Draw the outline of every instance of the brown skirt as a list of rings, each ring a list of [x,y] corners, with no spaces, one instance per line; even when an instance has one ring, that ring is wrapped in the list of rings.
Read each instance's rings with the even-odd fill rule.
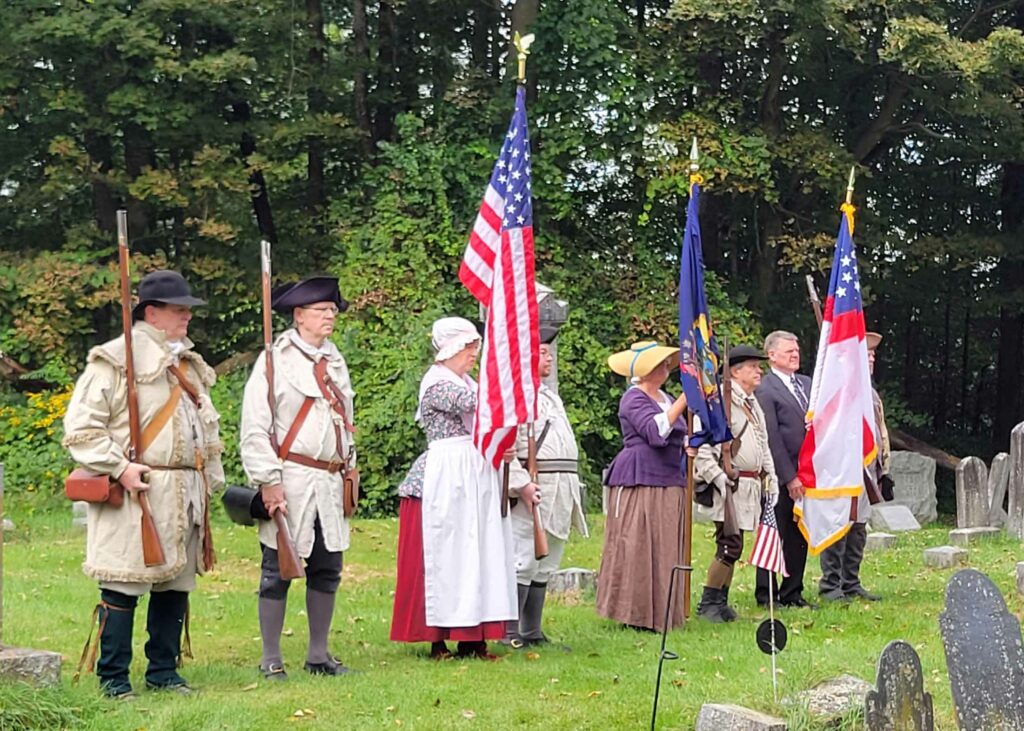
[[[610,489],[603,553],[598,582],[597,610],[600,615],[628,625],[661,631],[665,628],[666,605],[673,566],[683,563],[683,533],[682,524],[685,490],[682,486],[662,487],[636,486]],[[683,577],[680,571],[676,577],[669,628],[684,623],[683,590]]]

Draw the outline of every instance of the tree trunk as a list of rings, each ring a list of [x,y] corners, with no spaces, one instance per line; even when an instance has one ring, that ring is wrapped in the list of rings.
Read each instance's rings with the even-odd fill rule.
[[[379,98],[374,111],[373,119],[374,141],[392,141],[394,134],[394,124],[396,113],[395,98],[397,94],[398,36],[397,19],[393,2],[389,0],[381,0],[379,7],[378,25],[377,84],[377,93]]]
[[[1010,432],[1021,418],[1022,391],[1021,364],[1024,353],[1024,321],[1020,299],[1020,284],[1024,279],[1024,258],[1020,241],[1024,220],[1024,163],[1008,162],[1003,165],[1003,176],[1001,193],[1002,231],[1008,249],[998,264],[999,288],[1004,300],[1000,308],[995,411],[993,422],[992,451],[1008,451]]]
[[[970,302],[968,302],[965,309],[963,335],[962,333],[961,376],[961,385],[959,407],[960,420],[958,426],[966,432],[968,425],[967,409],[968,405],[969,363],[969,352],[971,317],[971,311]]]
[[[370,157],[375,146],[370,116],[368,71],[371,63],[370,59],[368,25],[365,0],[354,0],[352,25],[353,35],[353,48],[355,65],[353,95],[353,112],[356,125],[361,134],[360,147],[363,157]]]
[[[321,0],[306,0],[305,5],[309,47],[308,56],[310,81],[307,90],[307,97],[309,116],[315,119],[326,111],[326,96],[320,86],[320,80],[326,77],[326,40],[323,28],[323,10]],[[322,216],[325,202],[324,185],[324,163],[323,140],[321,135],[315,133],[307,136],[307,168],[306,209],[318,234],[323,234],[323,225]]]
[[[260,170],[254,169],[249,176],[253,209],[261,237],[267,239],[272,245],[277,243],[276,231],[265,178]],[[241,101],[232,104],[232,121],[242,125],[242,130],[240,138],[240,156],[243,163],[248,165],[249,159],[256,151],[256,140],[247,127],[251,117],[251,109],[247,101]]]
[[[129,122],[123,127],[123,136],[125,167],[129,180],[133,181],[141,175],[146,168],[154,168],[155,162],[152,142],[149,132],[140,125]],[[133,241],[138,240],[139,245],[134,248],[147,253],[154,253],[146,247],[146,235],[149,231],[149,220],[148,205],[128,195],[125,205],[128,219],[129,233]]]
[[[114,192],[107,181],[107,177],[113,169],[113,151],[109,136],[90,131],[86,131],[84,144],[90,159],[98,167],[98,172],[92,176],[91,181],[93,200],[94,217],[98,228],[102,232],[113,233],[116,229],[116,212],[118,205]]]
[[[951,288],[947,286],[945,296],[945,305],[943,331],[941,378],[940,392],[935,400],[934,428],[938,431],[944,430],[947,422],[947,404],[950,375],[950,357],[952,348],[951,325],[952,297]]]

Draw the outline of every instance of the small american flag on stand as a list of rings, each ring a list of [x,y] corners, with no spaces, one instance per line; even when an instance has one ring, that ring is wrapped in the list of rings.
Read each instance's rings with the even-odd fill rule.
[[[752,553],[749,559],[749,564],[773,573],[780,573],[784,576],[790,576],[785,564],[774,508],[770,504],[766,504],[763,510]]]
[[[537,393],[539,386],[539,350],[538,309],[536,293],[531,188],[531,164],[524,89],[521,84],[517,90],[514,114],[487,188],[460,267],[459,279],[487,310],[487,316],[480,371],[474,442],[489,462],[498,468],[503,452],[515,443],[517,425],[536,420]]]

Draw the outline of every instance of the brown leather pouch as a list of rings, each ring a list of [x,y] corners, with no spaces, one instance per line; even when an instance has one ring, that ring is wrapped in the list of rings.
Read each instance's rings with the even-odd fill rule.
[[[112,480],[109,475],[99,474],[83,468],[77,468],[65,478],[65,494],[71,501],[83,501],[93,503],[105,503],[113,507],[120,507],[124,501],[124,488],[119,482]]]
[[[345,471],[343,479],[343,510],[345,517],[351,517],[355,512],[358,506],[360,477],[358,469],[353,468]]]

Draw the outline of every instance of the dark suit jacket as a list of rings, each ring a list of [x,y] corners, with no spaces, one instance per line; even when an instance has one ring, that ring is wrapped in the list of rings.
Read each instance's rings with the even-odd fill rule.
[[[760,404],[766,416],[768,440],[781,490],[797,475],[799,452],[806,434],[805,423],[805,413],[801,408],[796,398],[789,390],[786,384],[773,372],[769,371],[763,378],[762,382],[755,392],[755,396]],[[804,375],[797,373],[797,377],[809,398],[811,388],[811,379]]]

